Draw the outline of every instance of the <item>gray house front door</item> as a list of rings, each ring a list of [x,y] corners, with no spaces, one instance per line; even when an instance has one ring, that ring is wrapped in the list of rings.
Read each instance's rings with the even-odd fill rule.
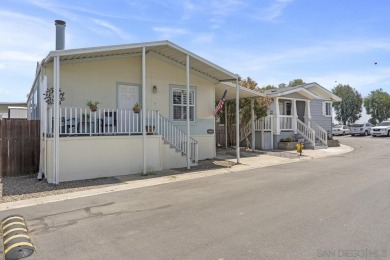
[[[304,118],[305,114],[305,101],[296,101],[296,105],[298,118],[300,120],[303,122],[305,122]]]

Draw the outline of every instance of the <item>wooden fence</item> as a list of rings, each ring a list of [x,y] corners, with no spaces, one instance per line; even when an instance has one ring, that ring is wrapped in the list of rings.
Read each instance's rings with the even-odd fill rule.
[[[0,121],[0,177],[10,176],[8,177],[26,175],[37,173],[39,169],[40,149],[40,120],[4,119]]]

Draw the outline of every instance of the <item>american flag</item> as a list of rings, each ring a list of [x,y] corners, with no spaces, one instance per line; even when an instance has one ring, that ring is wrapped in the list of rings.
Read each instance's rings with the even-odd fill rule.
[[[216,116],[221,112],[225,102],[225,98],[227,91],[226,89],[221,99],[218,104],[214,113],[214,116]]]

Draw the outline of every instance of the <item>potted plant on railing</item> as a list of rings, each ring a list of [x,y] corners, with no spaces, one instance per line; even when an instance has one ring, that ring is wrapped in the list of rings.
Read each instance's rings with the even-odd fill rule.
[[[140,112],[140,108],[138,103],[135,103],[133,107],[134,114],[135,113],[139,113]]]
[[[153,135],[154,129],[155,131],[155,126],[153,125],[147,125],[145,128],[148,136],[149,135]]]
[[[97,110],[97,106],[99,103],[98,101],[94,101],[94,103],[92,100],[88,100],[86,103],[86,104],[90,109],[92,112],[98,111]]]

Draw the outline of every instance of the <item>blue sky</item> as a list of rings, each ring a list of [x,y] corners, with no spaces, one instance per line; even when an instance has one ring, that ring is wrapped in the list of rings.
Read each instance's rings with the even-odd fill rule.
[[[255,1],[233,0],[129,0],[113,1],[57,0],[1,0],[0,13],[0,102],[25,101],[34,78],[36,63],[44,58],[55,45],[55,32],[54,19],[66,20],[66,49],[161,40],[169,40],[243,77],[250,76],[262,86],[272,84],[287,83],[294,78],[300,78],[307,82],[316,82],[329,89],[340,83],[349,84],[365,96],[373,90],[381,88],[390,93],[390,1],[382,0],[259,0]]]

